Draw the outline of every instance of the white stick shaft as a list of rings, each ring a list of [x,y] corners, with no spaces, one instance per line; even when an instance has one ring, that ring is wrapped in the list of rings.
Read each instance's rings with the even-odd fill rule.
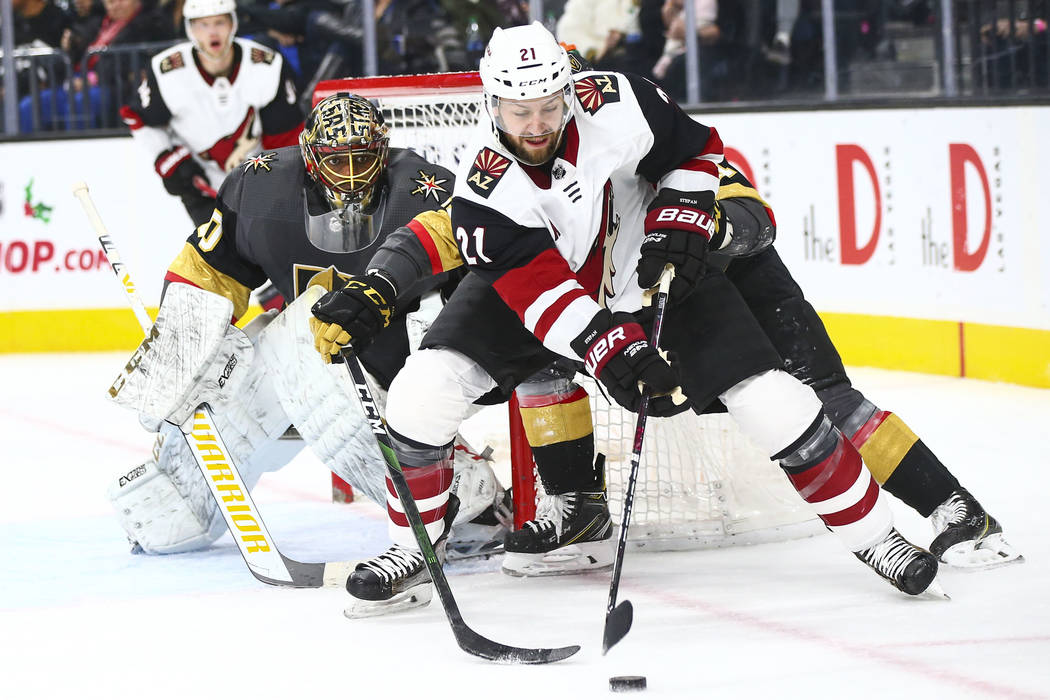
[[[83,182],[78,182],[73,187],[73,194],[77,197],[96,233],[100,243],[115,275],[123,288],[125,296],[142,328],[144,333],[148,333],[153,324],[137,292],[129,270],[123,261],[90,196],[87,184]]]

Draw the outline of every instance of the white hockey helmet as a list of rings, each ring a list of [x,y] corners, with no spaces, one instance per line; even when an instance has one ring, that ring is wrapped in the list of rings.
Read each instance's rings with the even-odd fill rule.
[[[191,20],[218,15],[230,14],[233,25],[229,41],[231,46],[233,37],[237,32],[238,26],[236,0],[185,0],[183,7],[184,26],[188,38],[197,46],[198,50],[204,50],[198,44],[190,30]]]
[[[514,136],[522,135],[509,126],[500,114],[500,101],[529,101],[557,95],[561,97],[562,107],[560,121],[551,132],[561,130],[572,116],[574,100],[571,65],[567,52],[540,22],[536,21],[529,25],[495,29],[480,61],[479,70],[483,86],[486,109],[494,128]]]

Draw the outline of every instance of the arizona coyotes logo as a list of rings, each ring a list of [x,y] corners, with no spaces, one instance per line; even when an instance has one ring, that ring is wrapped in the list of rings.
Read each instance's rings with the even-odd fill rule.
[[[493,187],[503,175],[510,164],[509,159],[488,148],[484,148],[477,156],[468,174],[467,182],[471,189],[481,196],[487,198],[491,193]]]
[[[419,186],[410,192],[411,195],[421,194],[425,200],[432,194],[436,201],[440,201],[440,193],[447,193],[447,191],[442,185],[448,179],[437,179],[437,173],[427,174],[422,170],[418,170],[419,178],[411,180]]]
[[[250,59],[252,63],[260,63],[271,64],[275,58],[275,54],[270,51],[258,48],[252,48],[250,52]]]
[[[250,152],[256,148],[260,140],[252,134],[256,118],[255,109],[250,107],[244,119],[232,133],[222,138],[205,151],[197,154],[203,159],[214,161],[222,167],[225,172],[229,172],[244,160]]]
[[[161,59],[160,66],[160,72],[163,74],[182,67],[185,65],[181,51],[175,51]]]
[[[601,74],[592,76],[576,81],[575,86],[576,94],[582,108],[588,113],[593,115],[607,103],[619,102],[620,98],[617,78],[609,74]]]

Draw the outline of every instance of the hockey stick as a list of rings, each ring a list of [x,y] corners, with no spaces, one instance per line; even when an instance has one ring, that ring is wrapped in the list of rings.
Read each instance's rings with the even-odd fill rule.
[[[270,585],[310,588],[345,586],[346,579],[356,562],[302,563],[284,556],[268,532],[243,480],[217,429],[209,405],[201,404],[194,412],[190,427],[179,427],[249,570],[259,580]],[[122,285],[127,300],[147,337],[139,347],[145,350],[156,337],[150,332],[153,326],[127,269],[89,194],[87,184],[80,181],[73,186],[73,193],[80,201],[96,233],[114,273]]]
[[[650,392],[647,387],[643,392],[637,413],[637,420],[631,459],[631,465],[627,487],[624,497],[620,528],[603,633],[603,656],[630,631],[633,620],[633,607],[629,600],[624,600],[617,606],[617,595],[625,551],[637,480],[650,398]],[[659,288],[654,300],[655,312],[650,343],[658,350],[670,284],[673,277],[673,267],[666,265],[659,279]]]
[[[505,645],[483,637],[467,626],[463,619],[421,518],[416,503],[395,453],[389,436],[358,360],[348,353],[342,356],[355,386],[364,412],[386,462],[388,475],[394,487],[424,558],[426,566],[459,646],[468,653],[489,660],[504,663],[543,664],[569,658],[581,648],[577,645],[557,648],[521,648]]]

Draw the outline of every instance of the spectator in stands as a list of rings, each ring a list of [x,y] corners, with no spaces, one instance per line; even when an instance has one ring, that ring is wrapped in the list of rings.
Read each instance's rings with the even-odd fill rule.
[[[339,21],[344,14],[360,17],[359,3],[355,0],[342,4],[328,0],[255,0],[239,4],[238,15],[243,24],[241,35],[277,50],[292,69],[296,77],[297,88],[302,90],[312,78],[330,45],[334,41],[360,41],[361,33],[359,22],[350,24],[349,33],[334,38],[328,29],[343,25]]]
[[[1048,84],[1048,51],[1050,47],[1050,36],[1047,31],[1047,21],[1045,17],[1032,17],[1019,11],[1017,16],[1013,18],[1000,16],[982,24],[980,28],[981,60],[979,69],[983,74],[982,84],[994,91],[1022,88],[1046,88]]]
[[[69,22],[68,27],[72,35],[92,37],[97,31],[106,12],[102,0],[71,0],[68,10]]]
[[[14,24],[14,43],[16,48],[31,46],[44,46],[54,48],[59,46],[63,32],[70,23],[68,16],[49,0],[13,0],[12,4]]]
[[[837,71],[837,85],[840,91],[847,91],[849,87],[849,66],[858,55],[858,51],[873,57],[877,48],[880,44],[884,13],[881,4],[876,0],[834,0],[834,24]],[[822,12],[821,0],[800,0],[798,15],[793,25],[790,40],[790,86],[792,90],[809,92],[824,91],[824,62]]]
[[[77,27],[65,29],[61,41],[61,47],[68,52],[74,63],[75,76],[72,82],[72,99],[65,87],[55,86],[40,93],[40,114],[49,117],[40,125],[41,129],[98,127],[104,123],[116,123],[116,106],[113,102],[114,93],[128,93],[133,76],[117,69],[126,63],[108,56],[88,55],[99,49],[124,44],[158,41],[173,38],[172,29],[164,16],[155,10],[148,10],[143,7],[142,0],[104,0],[105,14],[99,21],[85,21]],[[32,110],[31,97],[26,97],[20,102],[21,131],[32,131]],[[95,33],[88,37],[93,27]]]
[[[74,62],[79,62],[88,52],[114,45],[168,40],[174,38],[174,30],[165,16],[155,8],[144,7],[143,0],[103,0],[105,12],[100,18],[95,18],[69,30],[63,35],[62,46],[70,55]],[[97,56],[88,59],[87,70],[93,70],[98,60]]]
[[[471,64],[466,52],[465,37],[457,31],[448,12],[437,0],[376,0],[378,62],[380,74],[409,74],[476,69],[476,65]]]
[[[581,55],[598,69],[606,70],[638,72],[636,49],[640,49],[641,36],[638,18],[639,5],[637,0],[568,0],[557,24],[555,33],[559,41],[574,45]]]
[[[13,0],[14,46],[16,50],[27,48],[45,48],[58,49],[63,31],[70,23],[69,17],[50,0]],[[48,86],[50,76],[57,82],[66,78],[60,62],[41,57],[32,61],[20,62],[16,65],[16,89],[18,96],[29,93],[31,80],[35,78],[38,86],[44,87]],[[0,64],[0,77],[3,73],[3,68]]]

